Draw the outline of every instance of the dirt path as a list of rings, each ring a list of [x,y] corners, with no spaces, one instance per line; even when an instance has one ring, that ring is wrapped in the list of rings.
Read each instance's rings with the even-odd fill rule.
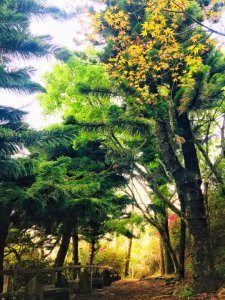
[[[157,277],[159,278],[147,278],[140,280],[123,280],[113,283],[110,287],[106,287],[102,289],[96,290],[91,294],[87,295],[76,295],[75,299],[78,300],[163,300],[184,299],[172,295],[173,291],[179,287],[179,283],[177,286],[173,279],[167,279],[167,280]],[[225,300],[225,288],[221,288],[217,293],[209,295],[205,294],[205,293],[194,297],[190,297],[185,299],[192,300],[214,300],[218,299]]]
[[[148,300],[152,299],[159,300],[166,300],[179,299],[176,297],[172,296],[173,288],[173,284],[166,284],[164,280],[160,279],[145,279],[141,280],[123,280],[113,283],[112,286],[105,288],[102,290],[98,290],[94,291],[92,295],[85,295],[87,296],[82,295],[78,296],[77,300]]]

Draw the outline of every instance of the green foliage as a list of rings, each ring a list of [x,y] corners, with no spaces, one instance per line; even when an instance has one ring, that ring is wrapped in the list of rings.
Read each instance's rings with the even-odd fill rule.
[[[92,122],[104,119],[102,106],[111,94],[110,85],[108,77],[104,71],[104,67],[90,62],[82,62],[78,57],[70,58],[68,64],[58,65],[55,66],[52,73],[46,74],[44,78],[47,84],[46,85],[47,93],[39,96],[40,100],[47,113],[59,109],[65,109],[68,114],[76,115],[76,120],[79,121],[89,120],[91,118]],[[87,106],[91,106],[92,110],[87,112]]]
[[[217,265],[216,267],[216,271],[219,279],[222,284],[224,284],[225,280],[225,268],[224,264],[220,265]],[[225,260],[224,259],[225,257],[224,252],[221,256],[221,259]]]
[[[95,258],[95,263],[101,265],[108,265],[112,267],[117,272],[119,272],[119,274],[123,274],[124,270],[125,262],[125,255],[124,251],[117,249],[116,251],[113,249],[109,248],[105,249],[103,245],[102,249],[101,246]]]
[[[106,227],[105,222],[114,218],[118,218],[124,213],[123,211],[128,202],[127,197],[121,197],[114,194],[114,189],[121,187],[126,182],[122,176],[117,174],[109,165],[105,163],[105,150],[101,148],[101,142],[97,139],[89,139],[87,135],[82,138],[78,136],[75,149],[70,146],[59,144],[51,146],[40,156],[41,160],[37,164],[35,181],[29,190],[30,197],[28,200],[28,210],[35,212],[29,220],[40,226],[47,232],[57,236],[62,234],[63,224],[68,220],[79,228],[79,232],[83,239],[89,242],[93,241],[97,241],[112,229]]]
[[[12,205],[16,206],[21,207],[21,204],[26,197],[26,193],[15,183],[9,182],[1,182],[0,187],[0,207],[3,206],[12,206]],[[0,213],[1,215],[1,211],[0,209]]]
[[[224,250],[225,238],[225,226],[224,217],[225,209],[224,198],[225,192],[224,185],[220,185],[217,187],[212,191],[210,191],[209,198],[210,219],[211,239],[214,251],[214,256],[216,267],[217,272],[221,282],[224,283],[225,281],[225,266],[224,262],[225,254]],[[220,241],[219,243],[217,242]]]
[[[24,261],[31,260],[30,254],[32,253],[33,259],[32,257],[33,260],[38,258],[38,243],[34,241],[34,240],[30,231],[29,233],[29,230],[21,228],[12,227],[9,231],[7,238],[7,242],[4,254],[4,259],[12,265],[18,265],[19,268],[26,266],[26,262]]]
[[[27,151],[23,154],[25,147],[30,147],[28,148],[36,147],[36,149],[39,147],[48,147],[57,143],[64,145],[67,145],[77,131],[70,125],[62,127],[56,125],[50,129],[39,131],[35,131],[28,129],[28,125],[24,123],[23,119],[25,115],[25,112],[9,107],[0,107],[0,122],[2,125],[0,129],[0,140],[1,144],[0,149],[0,159],[2,166],[0,173],[0,178],[5,180],[9,179],[18,178],[22,176],[28,176],[33,174],[33,163],[27,157],[29,153]]]
[[[30,0],[7,0],[1,3],[0,12],[0,27],[1,55],[0,78],[0,87],[18,92],[31,93],[38,91],[43,91],[43,88],[38,84],[30,80],[30,77],[34,70],[33,68],[28,67],[11,69],[9,66],[15,57],[25,59],[36,57],[40,57],[61,52],[60,48],[55,47],[51,44],[49,36],[35,36],[30,33],[29,29],[29,25],[32,17],[37,16],[41,17],[51,14],[51,9],[43,5],[40,1]]]
[[[184,288],[179,294],[180,297],[183,298],[187,298],[193,295],[193,291],[192,290],[188,288]]]
[[[118,219],[114,218],[110,220],[105,222],[104,224],[108,229],[110,232],[125,236],[128,238],[137,238],[140,236],[134,234],[134,229],[138,228],[140,232],[141,231],[144,231],[143,217],[138,214],[124,214],[123,218]],[[125,203],[130,204],[131,201],[128,197]]]

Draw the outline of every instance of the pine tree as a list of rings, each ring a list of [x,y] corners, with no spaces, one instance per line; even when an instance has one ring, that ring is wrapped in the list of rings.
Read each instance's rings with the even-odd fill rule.
[[[16,1],[10,0],[6,0],[1,2],[0,15],[0,38],[1,44],[0,48],[1,52],[0,63],[0,88],[22,92],[29,93],[39,91],[43,91],[43,88],[38,84],[32,81],[30,77],[34,71],[34,69],[30,67],[20,68],[14,66],[14,59],[26,59],[46,56],[59,53],[63,50],[56,47],[51,44],[50,36],[35,36],[30,33],[29,26],[32,17],[42,17],[51,14],[51,9],[45,6],[38,1],[32,0],[21,0]]]

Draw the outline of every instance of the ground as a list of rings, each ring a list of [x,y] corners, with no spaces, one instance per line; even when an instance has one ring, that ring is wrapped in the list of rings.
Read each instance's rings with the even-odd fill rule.
[[[166,281],[161,278],[147,278],[140,280],[121,280],[112,284],[110,287],[105,288],[101,290],[96,290],[90,295],[83,295],[78,296],[77,300],[151,300],[165,300],[182,299],[172,295],[173,291],[176,289],[178,284],[173,281]],[[207,295],[203,294],[196,297],[189,297],[188,299],[192,300],[211,299],[209,300],[218,299],[225,299],[225,293],[223,297],[218,297],[215,295]]]

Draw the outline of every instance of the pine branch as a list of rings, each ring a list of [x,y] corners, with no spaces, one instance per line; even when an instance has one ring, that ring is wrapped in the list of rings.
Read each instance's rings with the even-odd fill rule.
[[[137,164],[136,163],[135,167],[137,171],[148,183],[150,187],[153,191],[165,204],[167,206],[181,218],[184,219],[185,217],[180,210],[167,199],[161,192],[158,187],[158,185],[154,177],[148,170],[148,173],[146,169],[145,171]]]

